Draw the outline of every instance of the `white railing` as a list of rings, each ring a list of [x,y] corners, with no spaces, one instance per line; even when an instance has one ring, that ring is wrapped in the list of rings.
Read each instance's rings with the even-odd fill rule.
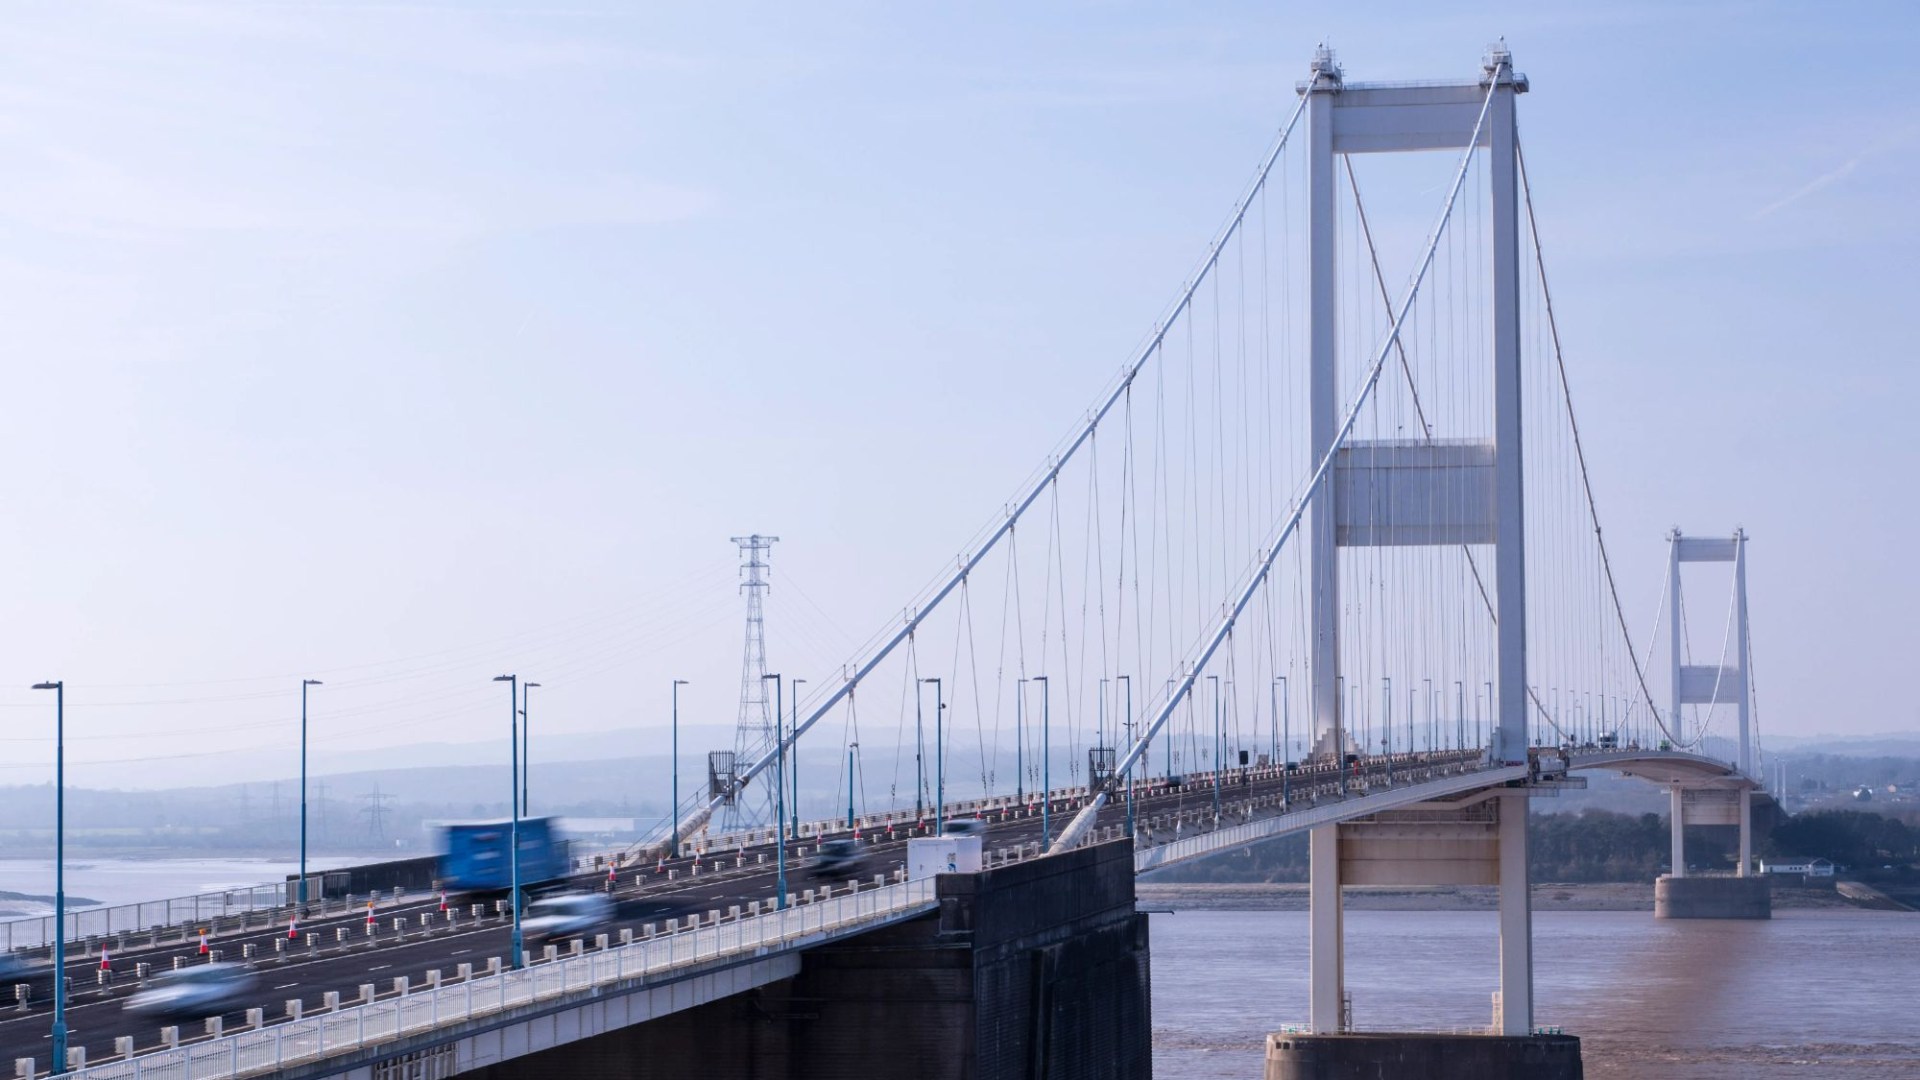
[[[66,940],[70,942],[120,933],[129,933],[278,908],[286,905],[286,883],[261,884],[179,897],[68,911],[65,916]],[[35,948],[53,944],[54,917],[50,914],[0,922],[0,950]]]
[[[76,1070],[69,1076],[102,1080],[211,1080],[259,1073],[355,1051],[452,1024],[501,1013],[613,983],[667,973],[673,969],[791,947],[796,942],[932,909],[936,901],[932,878],[847,893],[831,899],[649,939],[455,983],[172,1048],[165,1048]]]

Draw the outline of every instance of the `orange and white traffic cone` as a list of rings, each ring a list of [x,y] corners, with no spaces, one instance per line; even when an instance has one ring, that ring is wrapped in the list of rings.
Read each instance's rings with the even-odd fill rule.
[[[99,970],[103,972],[111,972],[111,968],[108,949],[102,947]]]
[[[207,932],[203,927],[199,934],[199,940],[198,953],[202,956],[210,955],[210,951],[207,939]]]
[[[659,860],[656,871],[658,873],[665,873],[665,858],[663,854]]]
[[[443,889],[440,894],[439,911],[445,913],[448,909],[448,904],[445,890]]]
[[[297,940],[298,936],[297,929],[297,916],[290,914],[289,919],[289,927],[287,936],[288,940]]]
[[[374,901],[369,898],[366,911],[365,925],[370,931],[375,927],[376,923],[374,908]]]

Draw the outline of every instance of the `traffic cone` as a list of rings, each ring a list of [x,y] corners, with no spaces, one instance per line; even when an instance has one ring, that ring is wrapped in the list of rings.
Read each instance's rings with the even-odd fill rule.
[[[374,901],[370,898],[367,905],[365,924],[370,930],[375,926],[376,922],[374,910]]]
[[[656,873],[665,873],[665,859],[663,854],[658,861]]]
[[[616,871],[613,865],[609,864],[607,878],[608,885],[611,886],[615,884],[617,880]]]
[[[111,972],[111,968],[109,958],[109,951],[103,946],[101,953],[101,957],[99,966],[99,970],[103,972]]]
[[[443,889],[440,894],[439,912],[445,913],[448,909],[448,904],[445,890]]]
[[[203,927],[199,934],[199,940],[198,953],[202,956],[207,956],[210,952],[207,939],[207,932]]]
[[[298,940],[297,925],[297,916],[290,914],[289,919],[288,940]]]

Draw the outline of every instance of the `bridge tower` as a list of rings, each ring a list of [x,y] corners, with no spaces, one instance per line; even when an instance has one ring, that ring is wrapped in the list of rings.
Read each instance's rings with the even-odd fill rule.
[[[1310,459],[1323,459],[1340,435],[1338,345],[1336,155],[1485,148],[1491,192],[1491,255],[1493,430],[1476,440],[1348,440],[1310,499],[1310,678],[1316,753],[1342,756],[1351,744],[1341,715],[1339,550],[1359,546],[1492,545],[1497,597],[1497,677],[1490,756],[1494,763],[1527,762],[1526,619],[1522,504],[1520,266],[1515,97],[1529,88],[1503,44],[1486,53],[1479,78],[1450,84],[1370,85],[1347,82],[1329,49],[1320,48],[1298,92],[1308,95]],[[1311,833],[1311,1027],[1316,1034],[1343,1029],[1343,884],[1498,884],[1501,919],[1499,1030],[1505,1035],[1527,1035],[1532,1027],[1532,976],[1526,850],[1527,790],[1520,786],[1460,810],[1457,821],[1435,821],[1450,810],[1429,811],[1418,825],[1406,821],[1317,826]]]
[[[1677,527],[1668,534],[1670,547],[1668,619],[1671,663],[1671,717],[1677,726],[1683,705],[1735,704],[1738,729],[1738,769],[1749,776],[1757,775],[1750,737],[1749,648],[1745,561],[1746,534],[1738,529],[1729,537],[1687,537]],[[1698,562],[1732,563],[1734,568],[1731,627],[1735,663],[1696,665],[1683,663],[1684,619],[1682,564]]]
[[[746,595],[746,615],[739,708],[734,753],[728,772],[737,772],[740,763],[751,761],[775,743],[773,707],[766,678],[764,595],[770,587],[770,547],[781,538],[757,534],[732,537],[740,552],[741,591]],[[775,821],[774,798],[770,785],[763,800],[764,810],[758,804],[748,806],[744,790],[736,790],[728,803],[727,827]],[[730,786],[738,784],[736,777],[720,778]]]
[[[1669,532],[1668,631],[1670,642],[1670,731],[1681,736],[1682,710],[1685,705],[1734,705],[1737,724],[1737,761],[1741,782],[1734,785],[1673,782],[1670,786],[1671,871],[1656,886],[1656,915],[1660,917],[1763,917],[1764,882],[1755,882],[1753,889],[1705,880],[1689,884],[1684,838],[1685,825],[1735,825],[1738,829],[1738,878],[1752,875],[1752,800],[1758,774],[1751,737],[1751,682],[1744,530],[1737,530],[1729,537],[1690,537],[1676,528]],[[1723,663],[1725,650],[1712,664],[1685,663],[1686,618],[1683,601],[1683,563],[1732,563],[1733,577],[1729,628],[1734,663]]]

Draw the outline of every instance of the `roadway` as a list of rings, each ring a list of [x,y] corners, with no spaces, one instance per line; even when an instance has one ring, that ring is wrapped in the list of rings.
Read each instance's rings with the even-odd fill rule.
[[[470,903],[450,897],[451,923],[441,911],[440,894],[425,894],[376,907],[376,934],[367,935],[364,905],[299,921],[300,940],[275,951],[287,937],[287,910],[214,935],[206,944],[224,960],[240,960],[250,944],[258,980],[249,1001],[220,1018],[228,1034],[245,1025],[247,1008],[262,1008],[267,1024],[287,1018],[287,1002],[297,1000],[306,1014],[322,1010],[328,993],[337,993],[342,1007],[356,1003],[369,982],[378,998],[396,994],[394,979],[404,976],[415,991],[426,985],[429,971],[451,983],[461,963],[483,975],[495,957],[504,966],[510,953],[510,922],[490,912],[475,921]],[[623,928],[643,937],[649,924],[663,932],[668,921],[775,900],[777,865],[771,843],[618,871],[616,921],[601,929],[617,945]],[[125,952],[111,952],[112,985],[98,986],[99,955],[69,945],[69,1046],[84,1047],[90,1064],[116,1055],[115,1039],[131,1037],[137,1053],[163,1045],[163,1027],[177,1025],[181,1043],[207,1038],[206,1017],[163,1019],[123,1011],[124,1001],[136,991],[135,964],[147,963],[151,974],[206,961],[197,933],[155,945],[149,933],[129,934]],[[1230,770],[1221,783],[1222,820],[1230,824],[1279,809],[1283,789],[1295,803],[1336,793],[1340,778],[1331,764],[1302,767],[1287,777],[1273,767]],[[1136,784],[1136,824],[1150,843],[1213,827],[1214,788],[1211,773],[1189,774],[1178,787],[1159,780]],[[30,1056],[42,1073],[50,1063],[50,1003],[42,990],[25,1008],[0,1008],[0,1062]],[[864,861],[856,873],[863,886],[904,868],[909,834],[932,832],[931,819],[923,826],[862,831]],[[1039,799],[1033,797],[1025,809],[987,811],[983,848],[992,853],[1044,841]],[[1348,770],[1349,782],[1379,783],[1391,768],[1403,779],[1424,766],[1457,764],[1478,754],[1454,752],[1365,760]],[[817,838],[789,844],[788,892],[798,893],[831,884],[843,892],[848,875],[818,878],[794,847],[813,851]],[[1056,836],[1085,801],[1055,797],[1048,824]],[[1126,800],[1122,794],[1101,810],[1097,828],[1125,827]],[[575,888],[605,889],[605,870],[576,876]],[[395,934],[394,918],[404,921],[405,934]]]

